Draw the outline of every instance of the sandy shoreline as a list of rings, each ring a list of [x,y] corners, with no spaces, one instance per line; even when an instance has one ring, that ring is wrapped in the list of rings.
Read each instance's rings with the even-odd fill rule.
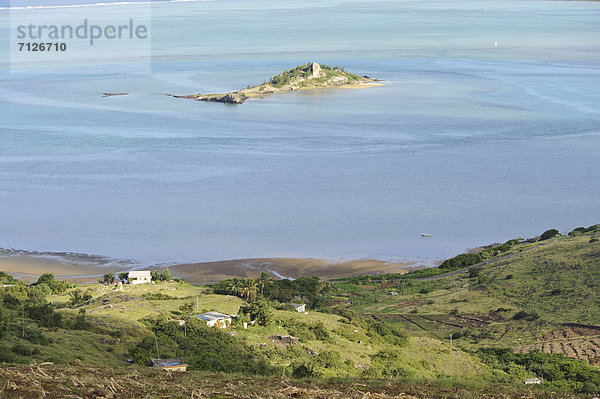
[[[257,277],[261,271],[269,272],[273,278],[281,277],[296,278],[303,276],[316,276],[327,279],[368,274],[397,273],[404,273],[418,267],[416,263],[411,262],[401,263],[392,263],[376,260],[353,260],[337,262],[330,262],[321,259],[303,258],[257,258],[253,259],[242,259],[214,262],[209,262],[173,265],[168,267],[174,276],[184,278],[188,281],[199,284],[213,282],[232,277],[251,278]]]
[[[110,272],[116,272],[124,270],[123,266],[111,265],[104,265],[93,263],[67,260],[56,257],[50,257],[26,255],[11,255],[7,256],[0,256],[0,270],[12,275],[17,278],[24,281],[36,281],[39,276],[46,273],[53,273],[57,279],[67,280],[75,282],[86,282],[97,281],[104,274]]]
[[[194,284],[210,283],[234,277],[247,278],[257,277],[261,271],[267,272],[274,278],[297,278],[303,276],[316,276],[327,279],[357,275],[391,273],[403,273],[419,267],[415,262],[389,262],[377,260],[354,260],[333,262],[320,259],[304,258],[257,258],[169,265],[168,267],[174,277],[183,278]],[[99,256],[91,256],[83,254],[63,253],[43,253],[20,251],[7,252],[3,251],[0,255],[0,270],[10,274],[21,280],[30,282],[35,281],[41,274],[52,273],[58,279],[76,282],[96,282],[104,273],[144,269],[149,270],[161,268],[158,266],[143,266],[133,261],[113,260]]]

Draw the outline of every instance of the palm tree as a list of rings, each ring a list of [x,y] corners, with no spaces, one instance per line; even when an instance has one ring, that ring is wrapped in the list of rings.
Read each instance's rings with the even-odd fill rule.
[[[264,289],[265,285],[270,284],[272,279],[271,278],[267,272],[262,271],[260,274],[259,278],[257,280],[258,284],[261,288],[261,296],[265,297],[264,296]]]
[[[256,298],[256,294],[258,290],[258,286],[256,280],[250,279],[244,281],[244,285],[241,289],[241,294],[242,298],[245,297],[249,301],[250,301],[251,297],[253,302]]]
[[[231,294],[236,295],[240,293],[242,286],[241,288],[241,283],[239,279],[235,278],[229,282],[229,289]]]

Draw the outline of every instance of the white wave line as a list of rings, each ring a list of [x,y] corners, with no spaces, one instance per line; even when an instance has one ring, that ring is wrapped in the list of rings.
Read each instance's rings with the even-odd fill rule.
[[[22,10],[45,9],[55,9],[68,8],[89,7],[108,6],[123,5],[140,5],[153,4],[168,3],[191,2],[204,2],[215,1],[213,0],[163,0],[161,1],[134,1],[112,2],[105,2],[85,4],[61,5],[53,5],[49,6],[45,5],[34,5],[14,7],[0,7],[0,10]]]

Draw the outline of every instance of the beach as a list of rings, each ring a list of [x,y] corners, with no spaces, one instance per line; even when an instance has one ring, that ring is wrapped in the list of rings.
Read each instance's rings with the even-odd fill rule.
[[[394,273],[403,273],[414,269],[418,265],[412,262],[389,262],[374,260],[329,261],[318,259],[280,258],[257,258],[181,264],[174,264],[167,266],[174,277],[183,279],[194,284],[207,284],[230,278],[256,278],[262,272],[268,272],[273,279],[288,278],[297,278],[303,276],[315,276],[326,279],[369,274]],[[18,253],[0,256],[0,270],[10,274],[23,281],[35,282],[40,275],[47,273],[54,274],[56,279],[79,283],[97,282],[105,273],[118,273],[130,270],[147,270],[162,269],[165,265],[141,265],[131,261],[118,261],[108,262],[104,257],[97,257],[105,260],[86,261],[87,255],[69,253],[70,256]]]

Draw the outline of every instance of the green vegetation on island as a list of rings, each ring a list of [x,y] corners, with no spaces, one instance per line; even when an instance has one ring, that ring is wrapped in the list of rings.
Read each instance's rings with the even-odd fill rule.
[[[180,98],[188,98],[200,101],[219,102],[234,104],[238,104],[242,103],[249,98],[276,93],[287,92],[305,89],[340,87],[350,85],[356,87],[364,87],[375,82],[375,80],[365,76],[359,76],[346,71],[341,67],[332,67],[314,62],[311,62],[285,71],[256,86],[252,86],[233,92],[221,94],[199,94],[184,96],[174,96]]]

